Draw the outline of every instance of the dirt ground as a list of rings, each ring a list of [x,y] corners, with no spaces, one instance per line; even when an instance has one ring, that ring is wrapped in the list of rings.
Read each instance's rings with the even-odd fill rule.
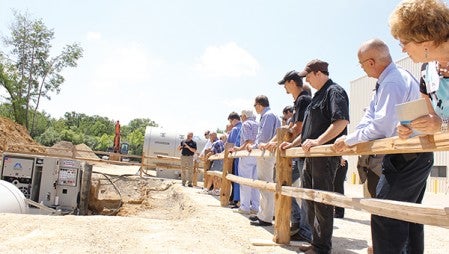
[[[96,163],[93,170],[107,175],[119,191],[123,204],[117,212],[115,206],[109,210],[119,216],[72,216],[29,215],[25,214],[0,214],[0,253],[209,253],[299,253],[298,247],[290,246],[257,246],[252,243],[271,242],[273,235],[273,227],[260,228],[251,226],[247,217],[235,212],[231,209],[221,207],[217,197],[204,194],[200,187],[192,188],[182,187],[179,181],[152,177],[141,178],[135,175],[139,167],[131,166],[125,167]],[[333,253],[366,253],[370,240],[370,215],[364,212],[347,209],[345,219],[336,219],[334,223],[333,246]],[[30,152],[40,152],[44,151],[28,134],[25,128],[5,118],[0,117],[0,153],[7,149],[15,151],[14,146],[18,144],[35,146],[20,149]],[[449,249],[449,229],[431,226],[425,226],[426,253],[447,253]],[[426,193],[424,203],[437,206],[447,206],[449,199],[447,195]],[[346,185],[347,196],[362,197],[362,185]],[[85,150],[75,155],[91,159],[96,158],[95,154],[89,152],[87,145],[76,145],[76,150]],[[59,152],[72,156],[73,144],[61,141],[53,147],[68,149]]]
[[[273,227],[262,228],[251,226],[247,217],[236,212],[229,208],[220,207],[220,203],[217,197],[204,194],[199,187],[190,188],[181,186],[179,180],[161,179],[153,177],[143,178],[128,175],[121,177],[110,177],[118,188],[124,204],[118,213],[121,216],[62,216],[7,214],[0,214],[0,253],[299,253],[298,247],[290,246],[254,246],[252,242],[272,241]],[[365,253],[370,240],[369,213],[347,209],[345,219],[336,219],[334,223],[333,253]],[[430,226],[426,226],[426,253],[446,253],[449,249],[449,229]],[[446,195],[427,193],[425,203],[435,205],[448,204],[449,199]],[[347,196],[362,197],[361,185],[346,185]],[[94,170],[112,172],[136,172],[136,168],[121,170],[116,165],[114,169],[94,166]]]

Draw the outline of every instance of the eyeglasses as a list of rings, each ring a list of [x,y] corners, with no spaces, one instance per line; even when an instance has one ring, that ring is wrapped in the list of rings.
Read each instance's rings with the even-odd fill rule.
[[[370,60],[375,60],[373,58],[370,58],[366,59],[362,61],[359,62],[360,66],[363,66],[364,63]]]

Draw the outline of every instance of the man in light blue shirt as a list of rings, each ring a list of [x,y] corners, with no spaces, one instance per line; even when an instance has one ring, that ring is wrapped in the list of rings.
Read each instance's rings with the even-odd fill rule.
[[[271,110],[269,106],[269,101],[267,97],[262,95],[256,97],[254,106],[257,113],[261,115],[258,132],[254,146],[250,144],[246,147],[249,149],[256,147],[260,144],[269,142],[276,134],[276,130],[280,127],[281,123],[279,119]],[[260,209],[256,216],[251,216],[249,220],[252,220],[251,225],[258,226],[271,226],[274,213],[274,192],[260,190]],[[273,157],[259,157],[257,160],[257,175],[259,180],[269,182],[273,182],[275,158]]]
[[[334,147],[336,151],[341,151],[350,146],[367,141],[395,136],[398,120],[395,110],[395,105],[418,99],[420,98],[418,81],[408,72],[397,67],[392,61],[388,47],[385,43],[378,39],[374,39],[363,43],[358,52],[359,63],[368,76],[378,79],[374,95],[361,121],[354,132],[335,140]],[[424,194],[426,179],[430,172],[433,162],[433,153],[410,153],[404,154],[385,155],[382,166],[383,171],[376,189],[376,198],[420,203]],[[403,221],[395,220],[380,216],[372,215],[371,220],[371,227],[374,253],[400,253],[404,251],[415,253],[423,253],[424,246],[422,225]]]

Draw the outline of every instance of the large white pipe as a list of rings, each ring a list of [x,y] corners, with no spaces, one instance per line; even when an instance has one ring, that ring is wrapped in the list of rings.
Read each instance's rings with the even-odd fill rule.
[[[25,201],[25,197],[21,191],[14,185],[8,182],[0,180],[0,213],[28,213],[28,207]]]

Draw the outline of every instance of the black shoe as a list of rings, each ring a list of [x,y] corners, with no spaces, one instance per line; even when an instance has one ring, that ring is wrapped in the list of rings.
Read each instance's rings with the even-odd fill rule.
[[[290,228],[290,236],[292,236],[296,234],[300,231],[300,227],[299,223],[292,223],[292,226]]]
[[[302,236],[298,233],[293,235],[292,235],[290,239],[292,241],[298,241],[310,243],[312,241]]]
[[[335,213],[334,216],[334,218],[344,218],[344,214],[339,214]]]
[[[260,219],[255,215],[251,215],[253,216],[249,216],[249,220],[253,221],[257,221]]]
[[[188,184],[188,187],[193,187],[193,185],[192,184]]]
[[[313,251],[313,246],[311,245],[301,245],[300,247],[299,245],[299,250],[303,252],[312,251]]]
[[[261,227],[268,226],[272,226],[272,223],[263,221],[262,220],[258,220],[256,221],[252,221],[251,220],[250,225],[257,226],[263,226]]]

